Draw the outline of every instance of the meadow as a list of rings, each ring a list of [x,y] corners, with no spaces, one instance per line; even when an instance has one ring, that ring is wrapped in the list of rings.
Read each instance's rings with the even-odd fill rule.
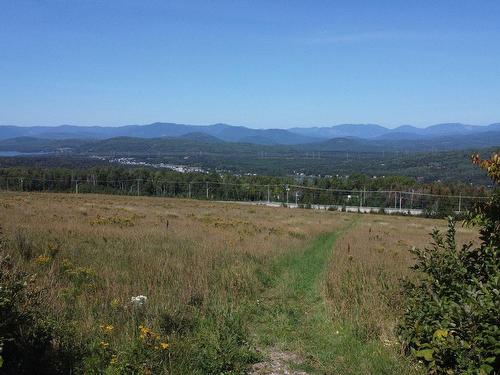
[[[421,373],[423,369],[405,357],[393,330],[402,312],[400,279],[410,276],[411,257],[408,250],[413,246],[426,246],[433,227],[446,228],[446,221],[383,215],[362,215],[337,212],[266,207],[192,200],[81,194],[29,193],[0,193],[0,222],[3,244],[1,257],[9,256],[13,268],[32,275],[33,286],[43,297],[42,307],[59,328],[63,326],[80,353],[74,369],[84,373],[200,373],[270,373],[273,366],[291,372],[352,374]],[[477,234],[469,229],[457,227],[459,241],[474,240]],[[5,367],[10,357],[4,352]]]

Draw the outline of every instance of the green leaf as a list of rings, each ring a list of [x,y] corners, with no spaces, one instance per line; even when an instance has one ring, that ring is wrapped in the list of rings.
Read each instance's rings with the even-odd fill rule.
[[[493,367],[487,364],[484,364],[480,366],[479,371],[480,369],[480,374],[490,374],[494,369]]]
[[[429,362],[433,360],[433,357],[434,349],[425,349],[421,350],[415,351],[414,355],[419,358],[425,358],[423,359]]]
[[[441,339],[447,337],[448,335],[448,330],[444,329],[438,329],[434,332],[433,337],[433,338],[437,339]]]

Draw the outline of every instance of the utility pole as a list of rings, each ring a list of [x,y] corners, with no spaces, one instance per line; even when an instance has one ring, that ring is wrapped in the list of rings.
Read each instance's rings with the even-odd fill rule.
[[[459,195],[459,204],[458,208],[459,214],[461,211],[461,199],[462,201],[461,196],[461,192]]]
[[[397,192],[394,192],[395,196],[394,194],[394,208],[397,209]]]
[[[287,184],[286,187],[286,202],[288,206],[289,200],[289,190],[290,190]]]
[[[78,194],[78,180],[75,180],[75,194]]]
[[[140,179],[137,179],[137,196],[141,195],[140,194]]]
[[[209,184],[210,183],[206,182],[206,198],[208,201],[209,197]]]
[[[270,188],[268,184],[267,189],[267,202],[270,203]]]
[[[399,197],[399,210],[401,213],[402,207],[402,192],[400,192]]]
[[[191,182],[189,182],[188,187],[188,195],[190,199],[191,197]]]
[[[295,202],[298,207],[298,191],[296,191],[295,194]]]
[[[412,188],[411,196],[410,205],[410,209],[414,208],[413,207],[413,203],[414,191]]]

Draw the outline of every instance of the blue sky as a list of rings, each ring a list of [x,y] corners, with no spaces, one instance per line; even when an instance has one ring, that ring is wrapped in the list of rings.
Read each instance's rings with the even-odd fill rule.
[[[389,1],[269,1],[162,1],[64,0],[0,1],[0,124],[29,125],[109,125],[142,124],[158,121],[200,124],[222,122],[253,127],[327,126],[342,123],[377,123],[391,127],[403,124],[423,126],[441,122],[484,124],[500,121],[500,1],[421,0]]]

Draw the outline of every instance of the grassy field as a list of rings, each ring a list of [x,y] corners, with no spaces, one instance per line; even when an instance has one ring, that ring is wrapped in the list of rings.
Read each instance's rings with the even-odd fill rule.
[[[363,215],[311,210],[295,210],[188,200],[94,195],[0,193],[0,224],[5,244],[3,251],[11,256],[17,268],[36,274],[36,284],[44,290],[45,304],[61,325],[71,326],[85,351],[84,372],[122,373],[127,372],[160,373],[269,373],[272,366],[311,373],[366,374],[419,373],[420,369],[403,356],[393,331],[401,310],[399,278],[409,276],[409,247],[427,245],[432,227],[445,227],[445,221],[378,215]],[[474,239],[474,232],[459,227],[460,240]],[[143,305],[131,303],[131,297],[140,295],[148,297]]]

